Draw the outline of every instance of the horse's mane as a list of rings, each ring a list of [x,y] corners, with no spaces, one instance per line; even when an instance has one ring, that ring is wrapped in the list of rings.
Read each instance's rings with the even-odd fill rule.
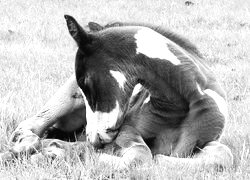
[[[104,26],[104,28],[114,27],[123,26],[142,26],[150,28],[159,33],[165,37],[169,39],[177,44],[184,49],[190,53],[199,57],[199,58],[203,58],[202,54],[200,52],[194,44],[192,43],[187,39],[181,36],[180,35],[169,30],[161,27],[159,26],[155,26],[150,24],[142,23],[132,23],[114,22],[115,23],[110,23]]]

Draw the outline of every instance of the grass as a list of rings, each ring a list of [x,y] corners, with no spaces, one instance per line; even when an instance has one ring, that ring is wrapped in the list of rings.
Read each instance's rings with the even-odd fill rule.
[[[19,122],[33,115],[63,83],[74,70],[74,58],[77,47],[68,33],[63,15],[68,14],[72,15],[84,26],[90,21],[94,21],[104,24],[111,21],[130,21],[147,22],[163,26],[183,35],[197,45],[206,59],[208,64],[215,73],[228,95],[230,118],[221,141],[231,148],[234,155],[234,168],[221,172],[201,168],[191,169],[187,167],[174,167],[155,164],[148,166],[139,167],[128,172],[117,172],[111,167],[104,166],[95,161],[95,154],[89,153],[89,161],[83,161],[79,159],[70,159],[66,161],[44,159],[35,164],[28,159],[5,166],[0,166],[0,179],[218,179],[249,179],[250,175],[250,41],[250,2],[243,0],[219,0],[215,1],[193,0],[195,6],[185,6],[184,0],[171,1],[163,0],[152,1],[148,0],[127,1],[117,0],[100,0],[96,1],[86,0],[82,1],[78,0],[22,0],[18,1],[12,0],[1,0],[0,5],[0,83],[0,152],[8,149],[8,138]]]

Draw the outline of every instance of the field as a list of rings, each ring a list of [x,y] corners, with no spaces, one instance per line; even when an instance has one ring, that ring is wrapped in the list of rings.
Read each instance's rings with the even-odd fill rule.
[[[230,147],[234,156],[234,167],[223,172],[217,172],[213,170],[199,168],[191,169],[184,167],[163,166],[158,164],[154,164],[137,168],[128,172],[118,172],[111,168],[106,167],[93,161],[83,162],[79,160],[57,161],[46,161],[32,164],[29,160],[19,161],[7,166],[0,166],[0,179],[160,179],[250,179],[250,173],[250,1],[242,0],[209,0],[193,0],[194,5],[186,6],[184,0],[171,1],[167,0],[139,0],[135,1],[123,0],[100,0],[96,1],[86,0],[18,0],[0,0],[0,122],[0,153],[8,148],[8,139],[19,122],[33,115],[40,108],[74,71],[74,59],[77,48],[68,32],[63,15],[69,14],[75,17],[82,25],[86,25],[90,20],[103,24],[113,21],[132,21],[153,23],[167,28],[191,40],[200,50],[211,68],[227,92],[228,97],[230,117],[221,141]]]

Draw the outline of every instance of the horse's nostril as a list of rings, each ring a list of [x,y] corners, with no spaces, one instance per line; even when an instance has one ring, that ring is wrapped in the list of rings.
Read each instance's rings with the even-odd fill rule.
[[[98,139],[99,142],[103,143],[104,142],[102,138],[99,133],[97,133]]]
[[[115,129],[110,129],[110,128],[106,130],[106,133],[109,134],[117,133],[117,130]]]
[[[110,137],[113,137],[117,135],[118,131],[118,130],[111,129],[107,129],[106,132]]]

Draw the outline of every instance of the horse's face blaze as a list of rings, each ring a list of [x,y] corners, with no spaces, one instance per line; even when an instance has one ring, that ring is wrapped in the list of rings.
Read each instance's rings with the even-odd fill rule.
[[[93,68],[85,66],[85,70],[78,69],[78,71],[76,71],[78,84],[82,91],[86,106],[86,116],[87,124],[86,128],[87,140],[91,142],[94,146],[98,147],[102,144],[110,143],[116,136],[118,131],[117,130],[122,122],[122,99],[121,99],[123,91],[120,87],[120,85],[114,77],[107,70],[107,72],[95,70],[97,68]],[[88,57],[84,60],[88,61]],[[78,61],[82,61],[79,58]],[[95,62],[91,59],[90,61]],[[80,73],[84,72],[84,74]]]

